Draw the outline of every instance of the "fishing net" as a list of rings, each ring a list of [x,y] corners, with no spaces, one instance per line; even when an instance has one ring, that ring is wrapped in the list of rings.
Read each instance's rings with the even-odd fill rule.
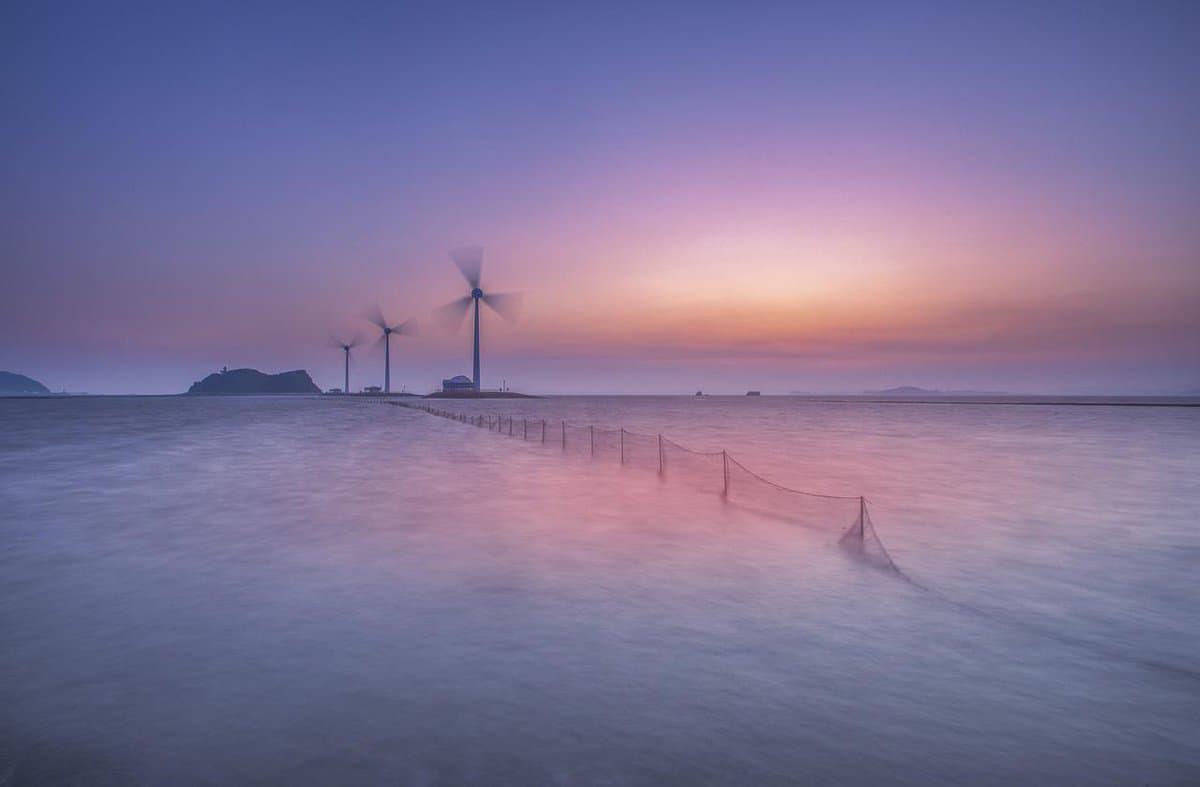
[[[621,462],[626,466],[657,472],[660,462],[660,439],[658,435],[651,435],[622,430],[621,437]]]
[[[887,570],[898,571],[874,528],[865,497],[827,495],[790,488],[776,483],[748,469],[725,451],[699,451],[688,448],[662,436],[571,423],[502,415],[474,415],[416,405],[406,405],[426,412],[567,453],[594,458],[658,474],[668,481],[722,496],[730,504],[791,523],[837,533],[839,545],[868,563]]]
[[[704,491],[719,493],[725,493],[724,451],[704,452],[687,448],[663,437],[662,470],[664,477],[671,481]]]

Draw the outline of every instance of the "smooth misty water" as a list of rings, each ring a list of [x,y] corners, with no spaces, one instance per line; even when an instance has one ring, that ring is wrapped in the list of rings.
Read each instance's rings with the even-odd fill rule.
[[[760,399],[608,398],[456,403],[460,410],[622,425],[702,448],[725,448],[751,468],[788,486],[869,497],[877,530],[901,568],[932,593],[862,562],[836,546],[836,535],[789,526],[636,470],[578,458],[378,401],[315,399],[0,399],[0,784],[1005,784],[1183,784],[1200,782],[1200,409],[827,403],[768,397]]]

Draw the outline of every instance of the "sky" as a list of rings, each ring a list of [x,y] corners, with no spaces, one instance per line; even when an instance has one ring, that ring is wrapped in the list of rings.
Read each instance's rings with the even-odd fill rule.
[[[364,314],[377,304],[391,320],[418,319],[423,333],[392,343],[392,386],[432,391],[444,377],[471,373],[470,322],[451,335],[431,324],[431,310],[467,292],[448,251],[465,243],[484,246],[484,290],[522,293],[522,315],[512,323],[484,310],[482,383],[535,393],[851,392],[896,386],[1037,393],[1173,393],[1200,387],[1200,4],[1168,1],[1148,3],[366,3],[8,3],[0,13],[0,368],[33,376],[57,391],[173,394],[218,368],[307,369],[322,388],[342,385],[342,358],[329,336],[375,338]],[[354,351],[352,388],[383,382],[383,351],[368,343]]]

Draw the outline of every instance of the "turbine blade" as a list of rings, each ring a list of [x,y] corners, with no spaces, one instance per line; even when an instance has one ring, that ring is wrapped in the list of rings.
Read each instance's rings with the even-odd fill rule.
[[[330,335],[328,340],[330,347],[339,349],[343,349],[345,345],[339,338],[333,335]]]
[[[410,319],[394,327],[394,332],[407,336],[414,336],[419,334],[419,327],[418,322],[414,319]]]
[[[489,306],[503,318],[510,321],[516,320],[519,316],[523,299],[521,293],[490,293],[482,296],[481,300]]]
[[[360,333],[356,333],[347,345],[350,349],[358,346],[363,343],[363,338]]]
[[[451,257],[472,289],[480,287],[483,248],[479,246],[466,246],[451,251]]]
[[[444,330],[449,333],[454,333],[459,329],[469,309],[472,299],[469,295],[435,309],[432,315],[434,321]]]
[[[365,316],[368,321],[375,325],[381,330],[387,329],[387,322],[379,306],[377,304],[365,312]]]

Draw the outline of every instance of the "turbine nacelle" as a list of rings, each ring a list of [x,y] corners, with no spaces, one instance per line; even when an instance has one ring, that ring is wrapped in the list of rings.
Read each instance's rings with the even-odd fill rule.
[[[357,334],[350,340],[346,342],[335,336],[331,336],[329,340],[330,346],[341,350],[348,353],[352,349],[360,345],[362,342],[361,336]]]

